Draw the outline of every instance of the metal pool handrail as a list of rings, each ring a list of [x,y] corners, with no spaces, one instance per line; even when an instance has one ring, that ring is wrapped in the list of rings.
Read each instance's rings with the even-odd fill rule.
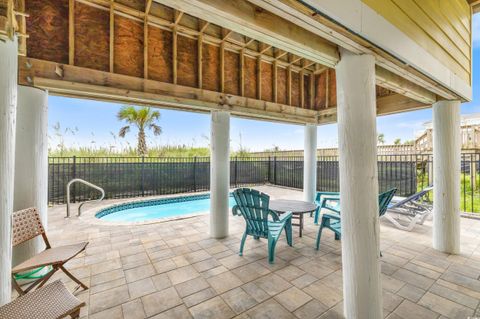
[[[77,178],[70,180],[67,184],[66,188],[67,206],[66,218],[70,218],[70,187],[73,183],[78,182],[79,182],[90,187],[95,189],[101,192],[101,196],[99,199],[87,201],[81,203],[78,208],[78,212],[77,216],[81,216],[81,207],[85,204],[89,202],[94,202],[92,201],[98,202],[104,199],[105,195],[105,193],[104,189],[96,185],[79,178]]]

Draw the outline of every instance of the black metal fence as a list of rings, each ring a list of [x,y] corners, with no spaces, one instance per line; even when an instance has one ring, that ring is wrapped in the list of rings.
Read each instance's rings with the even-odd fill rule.
[[[66,202],[66,185],[72,178],[80,178],[105,188],[106,198],[120,198],[204,191],[209,190],[210,166],[209,157],[169,158],[159,157],[155,158],[147,157],[49,157],[49,204],[61,204]],[[230,160],[230,186],[235,187],[254,185],[269,184],[302,189],[303,185],[303,157],[235,157]],[[393,187],[398,188],[397,196],[407,196],[433,183],[433,163],[431,155],[378,155],[378,175],[380,192]],[[477,172],[480,154],[462,154],[461,169],[461,207],[463,211],[480,212],[480,193],[476,190],[480,183]],[[319,157],[317,161],[317,189],[325,191],[339,191],[339,171],[338,156],[328,157]],[[96,198],[96,191],[79,184],[73,184],[71,191],[71,200],[80,201]]]

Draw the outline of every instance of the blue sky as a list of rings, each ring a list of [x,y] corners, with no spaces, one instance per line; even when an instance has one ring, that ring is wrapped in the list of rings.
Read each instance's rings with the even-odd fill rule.
[[[49,101],[49,126],[50,146],[54,148],[59,142],[54,126],[59,123],[66,146],[114,146],[121,148],[129,145],[136,146],[136,132],[132,131],[123,139],[115,137],[122,125],[116,118],[116,114],[121,105],[117,104],[50,96]],[[231,121],[231,148],[236,151],[241,145],[251,151],[259,151],[277,146],[281,149],[303,149],[303,130],[302,126],[241,119],[233,117]],[[208,114],[202,114],[161,109],[161,118],[160,122],[163,132],[161,136],[157,137],[149,136],[148,142],[150,146],[161,145],[183,145],[208,146],[210,118]],[[384,134],[386,143],[392,143],[398,137],[403,141],[413,139],[416,133],[422,130],[422,123],[431,120],[432,113],[430,109],[379,117],[377,119],[377,131]],[[473,101],[462,105],[461,110],[462,114],[480,112],[480,13],[474,16],[473,27]],[[337,143],[337,127],[333,124],[318,127],[318,148],[329,147],[335,147]]]

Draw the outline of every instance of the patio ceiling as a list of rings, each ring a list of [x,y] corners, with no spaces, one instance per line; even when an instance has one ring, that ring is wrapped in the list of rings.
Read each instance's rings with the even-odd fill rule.
[[[17,11],[26,12],[30,16],[19,14],[17,18],[22,36],[19,47],[19,84],[48,89],[51,94],[148,105],[200,112],[215,110],[227,110],[236,116],[296,123],[330,123],[336,121],[336,84],[334,67],[339,60],[338,45],[283,18],[244,0],[236,1],[210,0],[206,1],[82,0],[24,0],[18,2]],[[437,99],[436,94],[378,65],[376,71],[377,93],[377,114],[381,115],[428,107]]]

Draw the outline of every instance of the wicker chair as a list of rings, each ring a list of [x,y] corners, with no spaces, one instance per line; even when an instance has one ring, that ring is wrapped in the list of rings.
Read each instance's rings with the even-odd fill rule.
[[[0,318],[4,319],[57,319],[69,316],[74,319],[79,318],[81,307],[85,306],[85,302],[81,301],[71,294],[60,280],[58,280],[43,287],[38,289],[33,292],[20,297],[9,303],[0,307]]]
[[[15,266],[12,270],[13,284],[18,293],[21,295],[25,294],[38,285],[40,289],[57,270],[61,270],[71,279],[84,289],[89,288],[64,268],[64,264],[86,249],[88,242],[83,242],[76,244],[57,247],[51,247],[42,224],[36,208],[28,208],[13,213],[13,248],[38,236],[42,236],[46,246],[46,249],[38,254]],[[45,266],[51,266],[51,270],[43,277],[36,280],[24,290],[20,286],[16,280],[15,275]]]

